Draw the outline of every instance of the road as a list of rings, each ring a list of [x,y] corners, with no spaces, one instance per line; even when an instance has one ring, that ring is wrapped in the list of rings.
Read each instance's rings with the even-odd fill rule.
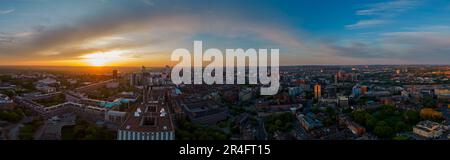
[[[34,117],[26,117],[22,119],[22,120],[15,124],[11,125],[7,127],[5,127],[7,131],[9,131],[7,135],[7,139],[12,140],[18,140],[18,136],[19,134],[20,128],[24,126],[23,124],[26,123],[32,122],[33,118]]]
[[[70,125],[75,125],[75,119],[76,119],[75,115],[67,114],[69,115],[63,115],[59,121],[55,121],[49,120],[46,121],[44,126],[35,134],[35,138],[37,139],[48,140],[60,140],[61,138],[61,133],[62,127]]]
[[[44,132],[48,125],[48,123],[46,122],[41,126],[39,127],[33,136],[33,139],[38,140],[41,138]]]

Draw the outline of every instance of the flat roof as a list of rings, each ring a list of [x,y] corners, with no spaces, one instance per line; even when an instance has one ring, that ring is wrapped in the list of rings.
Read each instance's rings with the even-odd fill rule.
[[[168,111],[169,109],[167,105],[163,105],[161,102],[145,104],[138,104],[134,110],[136,112],[139,107],[141,111],[140,115],[136,117],[134,113],[130,114],[120,128],[120,130],[128,131],[145,132],[157,132],[170,131],[174,131],[174,128],[172,119],[171,115]],[[160,116],[160,112],[163,107],[167,114],[164,117]],[[156,107],[156,111],[149,109],[145,109],[148,107]],[[146,122],[148,122],[151,121],[150,125],[146,125]]]

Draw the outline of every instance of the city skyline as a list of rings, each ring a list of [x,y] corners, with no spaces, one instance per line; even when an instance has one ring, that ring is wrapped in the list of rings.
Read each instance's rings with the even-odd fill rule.
[[[173,82],[169,67],[156,69],[144,67],[132,70],[104,67],[94,68],[106,72],[102,74],[90,74],[94,69],[85,71],[58,67],[28,67],[4,69],[0,67],[0,122],[4,127],[0,131],[0,140],[230,140],[426,140],[450,140],[449,130],[450,100],[449,80],[450,76],[449,66],[426,66],[385,65],[381,66],[307,66],[281,67],[279,86],[275,95],[262,95],[261,84],[187,84],[177,85]]]
[[[110,0],[61,1],[45,0],[34,1],[28,0],[1,2],[0,15],[0,65],[67,66],[157,66],[173,65],[178,62],[170,62],[170,55],[176,48],[185,48],[192,50],[193,40],[204,40],[204,48],[218,48],[223,51],[227,48],[280,48],[280,64],[284,66],[301,65],[354,65],[377,64],[448,64],[450,57],[450,22],[447,18],[450,12],[450,3],[442,0],[405,0],[383,1],[376,0],[363,2],[351,1],[344,3],[337,1],[322,2],[304,1],[300,2],[286,1],[247,1],[243,2],[233,1],[210,2],[198,1],[173,1],[144,0],[132,1]]]

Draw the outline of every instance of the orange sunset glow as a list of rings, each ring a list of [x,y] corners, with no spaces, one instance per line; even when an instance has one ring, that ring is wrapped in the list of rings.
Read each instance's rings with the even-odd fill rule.
[[[90,66],[100,67],[102,66],[109,65],[113,64],[113,63],[121,60],[121,55],[126,52],[124,51],[112,51],[108,52],[100,52],[96,53],[88,54],[81,56],[83,62]]]

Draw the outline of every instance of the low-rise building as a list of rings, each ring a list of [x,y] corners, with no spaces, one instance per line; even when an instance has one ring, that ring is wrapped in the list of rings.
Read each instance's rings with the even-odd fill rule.
[[[47,86],[52,85],[58,84],[60,83],[56,80],[51,78],[46,78],[41,80],[40,81],[39,79],[38,84],[47,85]]]
[[[126,112],[116,111],[110,110],[105,113],[105,120],[108,121],[113,122],[119,124],[123,123],[126,119]]]
[[[186,98],[175,101],[176,105],[181,107],[184,112],[191,121],[195,123],[204,124],[214,124],[227,118],[229,112],[227,108],[210,100],[204,100],[196,98]]]
[[[300,87],[288,87],[288,92],[289,96],[299,96],[302,92],[302,88]]]
[[[114,89],[119,87],[119,82],[114,81],[110,81],[112,82],[106,83],[106,88],[110,89]]]
[[[438,99],[442,101],[449,101],[450,99],[450,94],[440,94],[436,96],[438,97]]]
[[[366,131],[364,127],[355,122],[351,120],[348,116],[340,115],[339,118],[339,123],[346,126],[349,130],[351,130],[353,134],[360,136],[364,134],[365,134]]]
[[[13,100],[8,97],[8,96],[1,94],[0,95],[0,110],[8,110],[13,109],[14,105],[14,104]]]
[[[444,125],[434,122],[427,120],[426,121],[422,121],[417,124],[413,129],[413,132],[416,134],[426,138],[436,138],[440,137],[444,133],[445,129]]]
[[[56,87],[59,83],[58,81],[52,78],[48,78],[47,76],[47,78],[40,80],[36,83],[35,88],[40,91],[42,92],[49,93],[56,92]]]
[[[345,96],[340,96],[339,95],[338,100],[339,107],[348,107],[349,105],[349,98]]]
[[[49,93],[56,92],[56,88],[54,87],[49,86],[38,83],[35,87],[36,89],[40,91],[45,93]]]
[[[318,101],[322,104],[337,104],[338,100],[334,98],[322,98]]]
[[[322,126],[322,124],[320,120],[314,118],[312,114],[311,113],[306,115],[302,114],[299,114],[297,117],[297,118],[302,126],[304,128],[309,131],[311,130]]]

